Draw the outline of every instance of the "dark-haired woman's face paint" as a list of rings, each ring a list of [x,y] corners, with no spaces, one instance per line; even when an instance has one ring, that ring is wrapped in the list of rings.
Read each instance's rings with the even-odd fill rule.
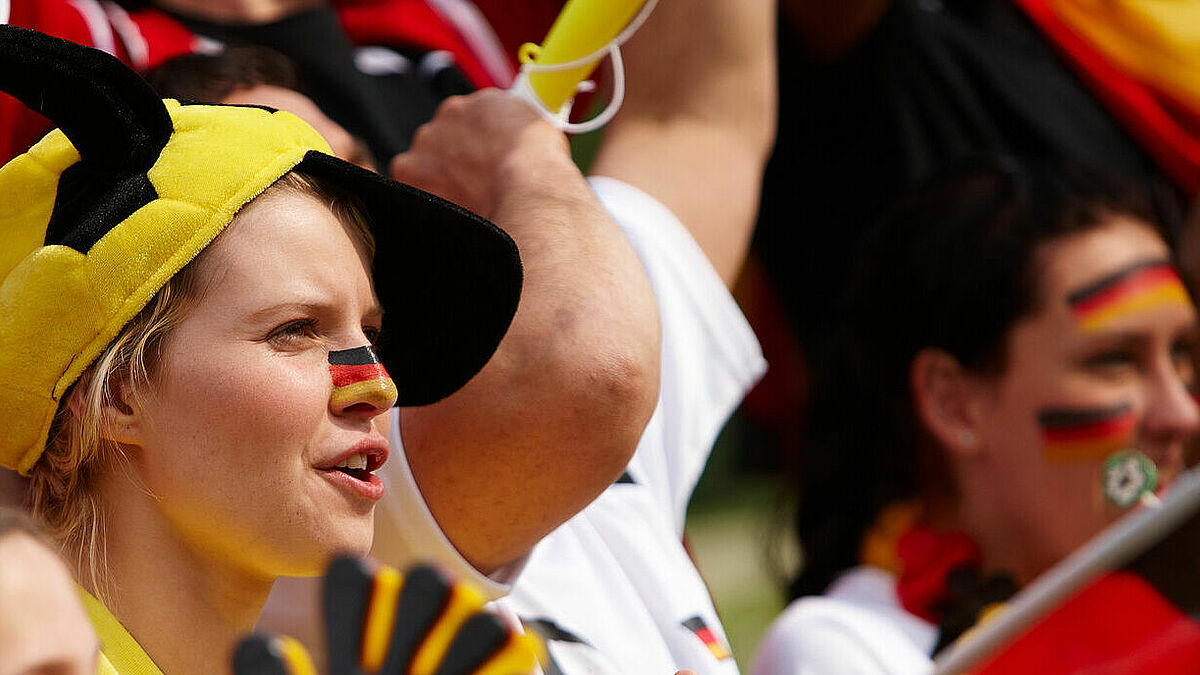
[[[374,407],[385,409],[393,406],[397,398],[397,388],[372,348],[366,345],[351,349],[329,352],[329,369],[333,384],[331,395],[331,405],[340,408],[357,403],[366,403]]]
[[[1139,312],[1149,311],[1165,306],[1190,306],[1190,299],[1175,268],[1167,260],[1152,260],[1132,264],[1070,294],[1067,300],[1079,323],[1080,330],[1084,332],[1096,332],[1126,316]]]
[[[1052,462],[1090,461],[1103,460],[1113,453],[1128,448],[1136,428],[1136,421],[1131,404],[1124,403],[1113,406],[1103,407],[1044,407],[1037,412],[1038,423],[1042,429],[1045,457]]]
[[[1167,246],[1151,227],[1128,218],[1113,218],[1098,227],[1042,245],[1034,258],[1035,296],[1031,314],[1015,322],[1007,334],[1004,367],[999,374],[980,373],[971,410],[977,420],[978,452],[966,456],[949,455],[959,479],[961,499],[973,502],[963,508],[995,515],[1002,547],[1012,559],[988,563],[1009,568],[1021,578],[1030,578],[1075,549],[1124,512],[1106,499],[1103,481],[1105,459],[1127,449],[1138,451],[1157,465],[1161,484],[1167,484],[1183,466],[1185,444],[1200,428],[1200,412],[1187,389],[1194,380],[1190,354],[1196,333],[1196,316],[1169,264]]]

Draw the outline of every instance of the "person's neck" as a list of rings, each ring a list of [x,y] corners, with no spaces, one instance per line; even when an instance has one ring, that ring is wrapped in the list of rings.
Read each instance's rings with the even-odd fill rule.
[[[235,24],[262,24],[274,22],[301,11],[326,4],[325,0],[157,0],[156,6],[167,11],[214,23]]]
[[[963,532],[970,536],[980,548],[984,574],[1002,573],[1011,576],[1021,588],[1048,567],[1038,562],[1034,542],[1030,542],[1026,533],[1011,522],[1011,514],[1007,513],[996,500],[974,499],[971,495],[992,494],[986,490],[960,482],[962,497],[954,500],[941,500],[926,511],[926,522],[937,529],[944,531],[955,530]]]
[[[105,560],[107,568],[105,591],[107,607],[154,662],[165,673],[186,675],[230,672],[230,656],[238,638],[252,629],[270,591],[272,580],[235,567],[213,555],[196,550],[181,539],[146,490],[130,485],[125,478],[124,495],[119,501],[105,500]],[[87,585],[87,576],[78,577]]]

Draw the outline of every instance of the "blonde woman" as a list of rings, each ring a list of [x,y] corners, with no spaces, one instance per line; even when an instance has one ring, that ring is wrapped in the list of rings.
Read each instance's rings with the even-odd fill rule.
[[[276,576],[318,574],[335,551],[366,552],[371,545],[373,508],[384,488],[373,472],[387,460],[389,415],[393,404],[419,405],[438,400],[460,387],[488,360],[515,311],[522,275],[512,240],[487,222],[428,194],[389,182],[333,158],[317,133],[293,116],[253,107],[187,105],[159,100],[136,75],[105,54],[4,25],[0,34],[0,87],[53,119],[61,128],[0,170],[0,404],[9,412],[0,447],[0,463],[29,475],[33,513],[59,541],[84,590],[84,603],[101,639],[100,673],[224,673],[235,637],[252,627]],[[391,284],[375,289],[370,263],[376,246],[388,255]],[[377,356],[385,308],[393,331],[386,360]]]

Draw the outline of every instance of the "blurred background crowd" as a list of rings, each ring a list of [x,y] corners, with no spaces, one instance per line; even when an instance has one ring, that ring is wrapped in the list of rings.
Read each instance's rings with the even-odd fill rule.
[[[748,672],[913,672],[1019,590],[1127,511],[1103,490],[1107,461],[1130,448],[1152,463],[1160,487],[1185,470],[1200,417],[1195,400],[1196,319],[1188,294],[1200,287],[1200,30],[1200,2],[1173,0],[782,0],[769,4],[771,29],[741,37],[771,50],[777,94],[746,103],[777,106],[772,115],[738,118],[775,139],[760,174],[750,179],[757,207],[747,254],[717,271],[727,280],[770,366],[723,429],[688,505],[685,544],[710,591],[736,665]],[[137,69],[164,98],[265,106],[292,111],[322,134],[339,158],[396,177],[420,173],[397,164],[446,100],[515,82],[520,45],[544,37],[565,3],[560,0],[0,0],[8,22],[101,49]],[[24,152],[54,125],[16,99],[0,94],[0,164]],[[639,140],[601,130],[570,138],[572,158],[584,174],[604,160],[605,144]],[[613,82],[602,66],[598,91],[579,95],[573,115],[579,120],[604,108]],[[668,30],[680,40],[703,39],[718,29],[682,11]],[[738,102],[688,99],[692,116],[721,115]],[[25,485],[6,470],[10,506],[20,506]],[[692,78],[692,69],[663,62],[658,78]],[[641,66],[635,41],[628,65],[631,91]],[[874,654],[891,665],[874,671],[857,662]],[[724,29],[759,30],[756,23],[731,21]],[[845,606],[804,603],[815,595]]]

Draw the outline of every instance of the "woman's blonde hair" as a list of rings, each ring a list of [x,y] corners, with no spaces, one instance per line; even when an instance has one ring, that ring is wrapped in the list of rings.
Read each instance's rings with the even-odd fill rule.
[[[203,296],[206,276],[201,273],[201,265],[212,244],[168,281],[133,320],[128,323],[95,362],[81,376],[63,398],[56,413],[45,451],[31,471],[27,497],[31,513],[44,530],[59,543],[62,553],[76,563],[80,581],[104,601],[106,583],[105,521],[102,507],[95,492],[97,474],[122,467],[126,458],[120,445],[104,436],[106,407],[123,407],[130,396],[135,400],[150,388],[160,363],[163,347],[171,334]],[[316,198],[328,207],[339,221],[348,227],[369,261],[374,256],[374,241],[363,204],[336,185],[293,170],[270,186],[263,194],[284,189]],[[225,231],[238,221],[236,215]]]

